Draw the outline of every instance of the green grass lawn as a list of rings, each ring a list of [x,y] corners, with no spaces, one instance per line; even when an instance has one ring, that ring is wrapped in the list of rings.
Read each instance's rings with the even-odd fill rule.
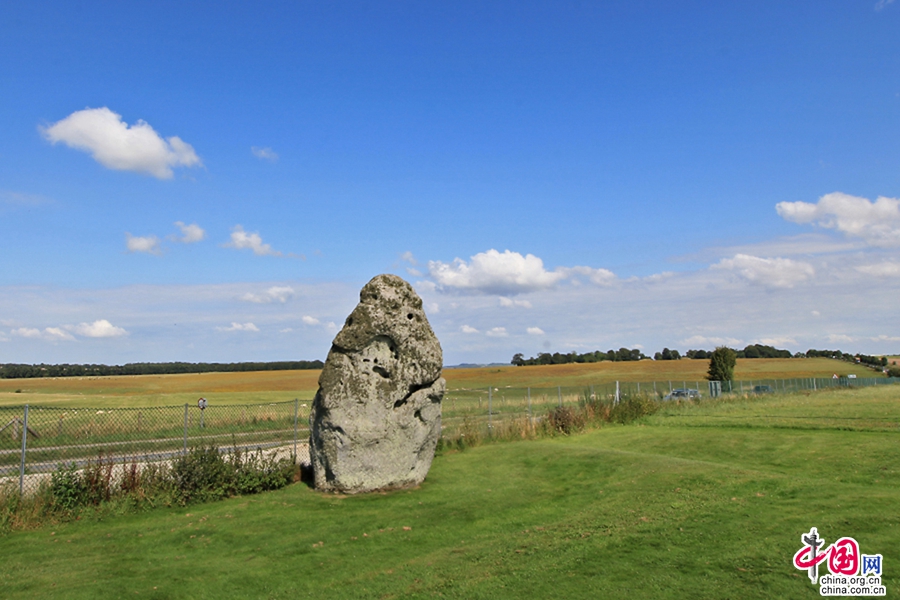
[[[490,444],[438,456],[425,483],[416,490],[347,497],[320,494],[299,483],[279,491],[210,504],[120,516],[87,517],[79,521],[0,537],[0,596],[7,598],[432,598],[818,598],[818,588],[790,563],[802,535],[815,525],[828,544],[843,536],[856,537],[864,554],[882,554],[888,597],[900,595],[900,387],[869,388],[671,407],[634,425],[609,427],[579,435],[524,442]]]

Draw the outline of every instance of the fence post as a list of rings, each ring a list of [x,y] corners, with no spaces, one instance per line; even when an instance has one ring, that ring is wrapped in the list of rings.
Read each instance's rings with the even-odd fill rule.
[[[562,407],[561,392],[561,386],[558,386],[557,391],[558,389],[558,406]]]
[[[530,387],[528,387],[527,390],[527,397],[528,411],[529,423],[533,422],[532,421],[531,399],[530,391]]]
[[[20,494],[20,498],[23,494],[24,488],[24,479],[26,459],[27,444],[28,422],[29,406],[26,404],[24,408],[24,415],[22,429],[22,442],[21,451],[20,474],[19,488]]]
[[[489,418],[489,433],[493,432],[492,431],[492,387],[489,386],[488,392],[489,392],[488,400]]]
[[[188,426],[188,405],[189,404],[185,403],[184,408],[184,427],[183,450],[183,454],[186,455],[187,453],[187,448]]]
[[[298,429],[298,419],[299,399],[295,397],[294,425],[294,449],[293,451],[294,461],[296,464],[297,458]]]
[[[615,400],[615,404],[618,404],[620,400],[620,385],[618,379],[616,382]]]

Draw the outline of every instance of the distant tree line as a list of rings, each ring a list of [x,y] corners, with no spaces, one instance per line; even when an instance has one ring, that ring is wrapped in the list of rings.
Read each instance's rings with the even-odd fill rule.
[[[189,373],[294,370],[320,369],[325,365],[321,360],[306,361],[297,361],[220,363],[195,363],[179,362],[157,363],[130,363],[122,365],[84,364],[0,364],[0,379],[54,377],[167,374]]]
[[[638,349],[619,348],[619,350],[597,351],[580,354],[575,352],[564,354],[558,352],[552,353],[541,353],[536,357],[526,359],[522,353],[516,353],[510,363],[516,366],[579,363],[594,363],[604,361],[636,361],[648,358]]]
[[[872,356],[860,354],[856,356],[859,361],[864,364],[876,367],[886,367],[888,364],[888,360],[885,356],[879,357]]]
[[[776,348],[770,345],[752,344],[741,350],[730,349],[736,359],[777,358],[805,358],[826,357],[854,363],[860,363],[880,369],[888,366],[888,359],[884,357],[845,353],[839,350],[823,350],[809,349],[805,353],[799,352],[793,354],[788,350]],[[617,351],[611,350],[606,352],[598,351],[581,354],[575,352],[565,353],[541,353],[534,357],[526,359],[522,353],[514,354],[511,364],[518,366],[575,363],[590,363],[604,361],[634,361],[648,358],[640,350],[621,348]],[[678,360],[682,358],[710,360],[714,357],[715,350],[711,351],[690,349],[682,356],[678,350],[664,349],[660,352],[656,352],[653,356],[654,360]]]
[[[745,358],[749,359],[762,358],[805,358],[822,357],[842,359],[851,359],[855,360],[855,356],[843,353],[838,350],[815,350],[811,349],[804,353],[799,352],[794,354],[787,350],[783,349],[778,349],[769,345],[754,344],[746,346],[743,350],[732,349],[736,358]],[[711,359],[714,351],[698,350],[688,350],[685,357],[695,359]]]
[[[678,350],[672,350],[665,348],[660,352],[656,352],[654,355],[654,360],[679,360],[681,356]],[[693,352],[698,352],[696,351],[690,351]]]

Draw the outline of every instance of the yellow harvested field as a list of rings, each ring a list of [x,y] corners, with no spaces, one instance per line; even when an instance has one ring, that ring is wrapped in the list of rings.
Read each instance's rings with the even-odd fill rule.
[[[0,405],[47,404],[100,407],[176,405],[196,402],[201,396],[212,402],[223,404],[251,404],[265,402],[282,402],[297,398],[309,400],[315,395],[320,370],[298,370],[188,374],[19,379],[0,379]]]
[[[607,383],[616,381],[629,382],[642,382],[676,380],[704,380],[710,361],[683,359],[675,361],[602,362],[598,363],[553,365],[513,367],[509,366],[472,369],[451,369],[443,371],[449,388],[468,388],[484,386],[539,387],[576,386]],[[842,375],[855,374],[859,377],[872,377],[881,375],[865,367],[827,358],[806,359],[738,359],[735,372],[736,379],[743,380],[806,378],[810,377],[827,378],[835,374]]]
[[[289,401],[298,398],[308,402],[315,395],[320,370],[225,373],[23,379],[0,379],[0,405],[32,404],[99,407],[180,405],[195,403],[200,396],[215,404],[251,404]],[[444,373],[449,389],[469,389],[488,386],[521,388],[529,387],[586,386],[617,381],[628,382],[703,380],[709,361],[683,359],[678,361],[603,362],[597,363],[515,367],[511,366],[457,369],[446,369]],[[742,380],[797,378],[855,374],[859,377],[880,376],[875,372],[862,366],[825,358],[809,359],[743,359],[737,361],[736,378]]]

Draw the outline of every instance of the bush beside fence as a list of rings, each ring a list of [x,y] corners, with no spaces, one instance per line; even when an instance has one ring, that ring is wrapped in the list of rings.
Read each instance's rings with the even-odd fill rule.
[[[808,378],[748,380],[724,382],[674,380],[634,382],[614,382],[584,386],[558,386],[550,388],[483,388],[448,390],[443,402],[443,437],[457,441],[460,437],[501,438],[530,436],[543,428],[549,431],[561,429],[553,425],[547,427],[543,424],[547,419],[560,418],[563,413],[557,413],[555,418],[553,411],[562,407],[588,407],[591,412],[606,411],[599,420],[625,422],[632,419],[631,413],[649,414],[652,408],[648,404],[638,407],[636,403],[652,402],[658,405],[677,390],[696,390],[700,401],[714,397],[759,396],[841,388],[855,388],[889,384],[900,382],[900,378]],[[627,406],[619,406],[623,399],[628,399]],[[595,414],[588,412],[588,419],[594,418]]]
[[[159,407],[103,409],[69,407],[65,408],[36,406],[0,407],[0,488],[14,487],[22,494],[35,491],[55,471],[70,466],[79,470],[98,460],[118,465],[168,464],[188,453],[190,448],[201,446],[217,448],[221,451],[242,452],[261,450],[282,455],[303,455],[308,437],[308,406],[295,401],[257,405],[227,406],[209,406],[204,410],[191,405]]]

